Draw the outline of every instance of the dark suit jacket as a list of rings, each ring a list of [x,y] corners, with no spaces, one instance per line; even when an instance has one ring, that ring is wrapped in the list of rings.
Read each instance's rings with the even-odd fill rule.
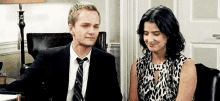
[[[27,69],[20,79],[6,86],[6,90],[11,91],[15,91],[24,92],[27,99],[32,98],[31,101],[36,100],[41,101],[45,100],[52,99],[52,101],[66,101],[67,94],[68,90],[69,78],[70,51],[70,43],[69,45],[50,49],[40,52],[29,69]],[[85,97],[86,101],[121,101],[122,97],[118,83],[116,70],[115,67],[115,60],[114,56],[110,54],[93,47],[92,49],[90,63],[88,80],[87,85],[86,95]],[[43,86],[42,84],[43,81]]]

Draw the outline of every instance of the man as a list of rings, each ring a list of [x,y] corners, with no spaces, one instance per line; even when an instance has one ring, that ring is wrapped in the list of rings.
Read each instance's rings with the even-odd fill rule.
[[[93,4],[86,2],[79,2],[73,6],[70,10],[68,20],[70,33],[71,33],[73,37],[73,41],[69,45],[56,48],[49,49],[39,53],[37,57],[30,68],[22,75],[20,79],[12,83],[5,88],[6,90],[10,91],[12,90],[25,93],[27,99],[32,100],[44,101],[42,100],[62,101],[118,101],[122,100],[120,89],[118,84],[117,75],[115,68],[115,58],[110,54],[102,51],[93,47],[94,43],[95,43],[99,33],[100,20],[100,16],[99,12]],[[41,82],[44,82],[43,86],[42,86]]]

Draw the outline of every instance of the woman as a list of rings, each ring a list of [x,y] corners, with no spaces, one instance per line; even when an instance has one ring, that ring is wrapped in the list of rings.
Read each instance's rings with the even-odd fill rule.
[[[193,60],[186,57],[180,53],[184,49],[185,45],[184,46],[185,41],[179,29],[179,25],[177,20],[174,15],[170,9],[161,5],[157,7],[149,9],[142,17],[139,26],[138,30],[138,34],[140,37],[139,41],[143,49],[144,56],[139,58],[133,62],[130,73],[131,73],[130,82],[130,91],[129,93],[130,101],[186,101],[190,101],[194,100],[194,94],[196,87],[197,82],[196,69],[195,64]]]

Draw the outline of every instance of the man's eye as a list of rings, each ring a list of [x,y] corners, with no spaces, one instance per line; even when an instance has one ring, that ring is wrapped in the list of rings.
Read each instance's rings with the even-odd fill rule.
[[[83,25],[83,27],[88,27],[88,25]]]
[[[94,28],[99,28],[99,26],[94,26]]]

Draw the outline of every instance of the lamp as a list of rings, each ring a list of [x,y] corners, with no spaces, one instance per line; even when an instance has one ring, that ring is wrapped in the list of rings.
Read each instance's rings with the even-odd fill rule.
[[[20,74],[23,74],[25,69],[24,70],[23,64],[25,64],[25,60],[24,49],[24,29],[25,25],[24,18],[24,14],[23,16],[24,11],[22,11],[22,5],[20,4],[24,4],[37,3],[42,3],[46,1],[47,0],[0,0],[0,4],[19,4],[19,8],[20,10],[18,11],[19,15],[19,22],[18,24],[20,29],[21,39],[20,45],[21,47],[21,65]]]

